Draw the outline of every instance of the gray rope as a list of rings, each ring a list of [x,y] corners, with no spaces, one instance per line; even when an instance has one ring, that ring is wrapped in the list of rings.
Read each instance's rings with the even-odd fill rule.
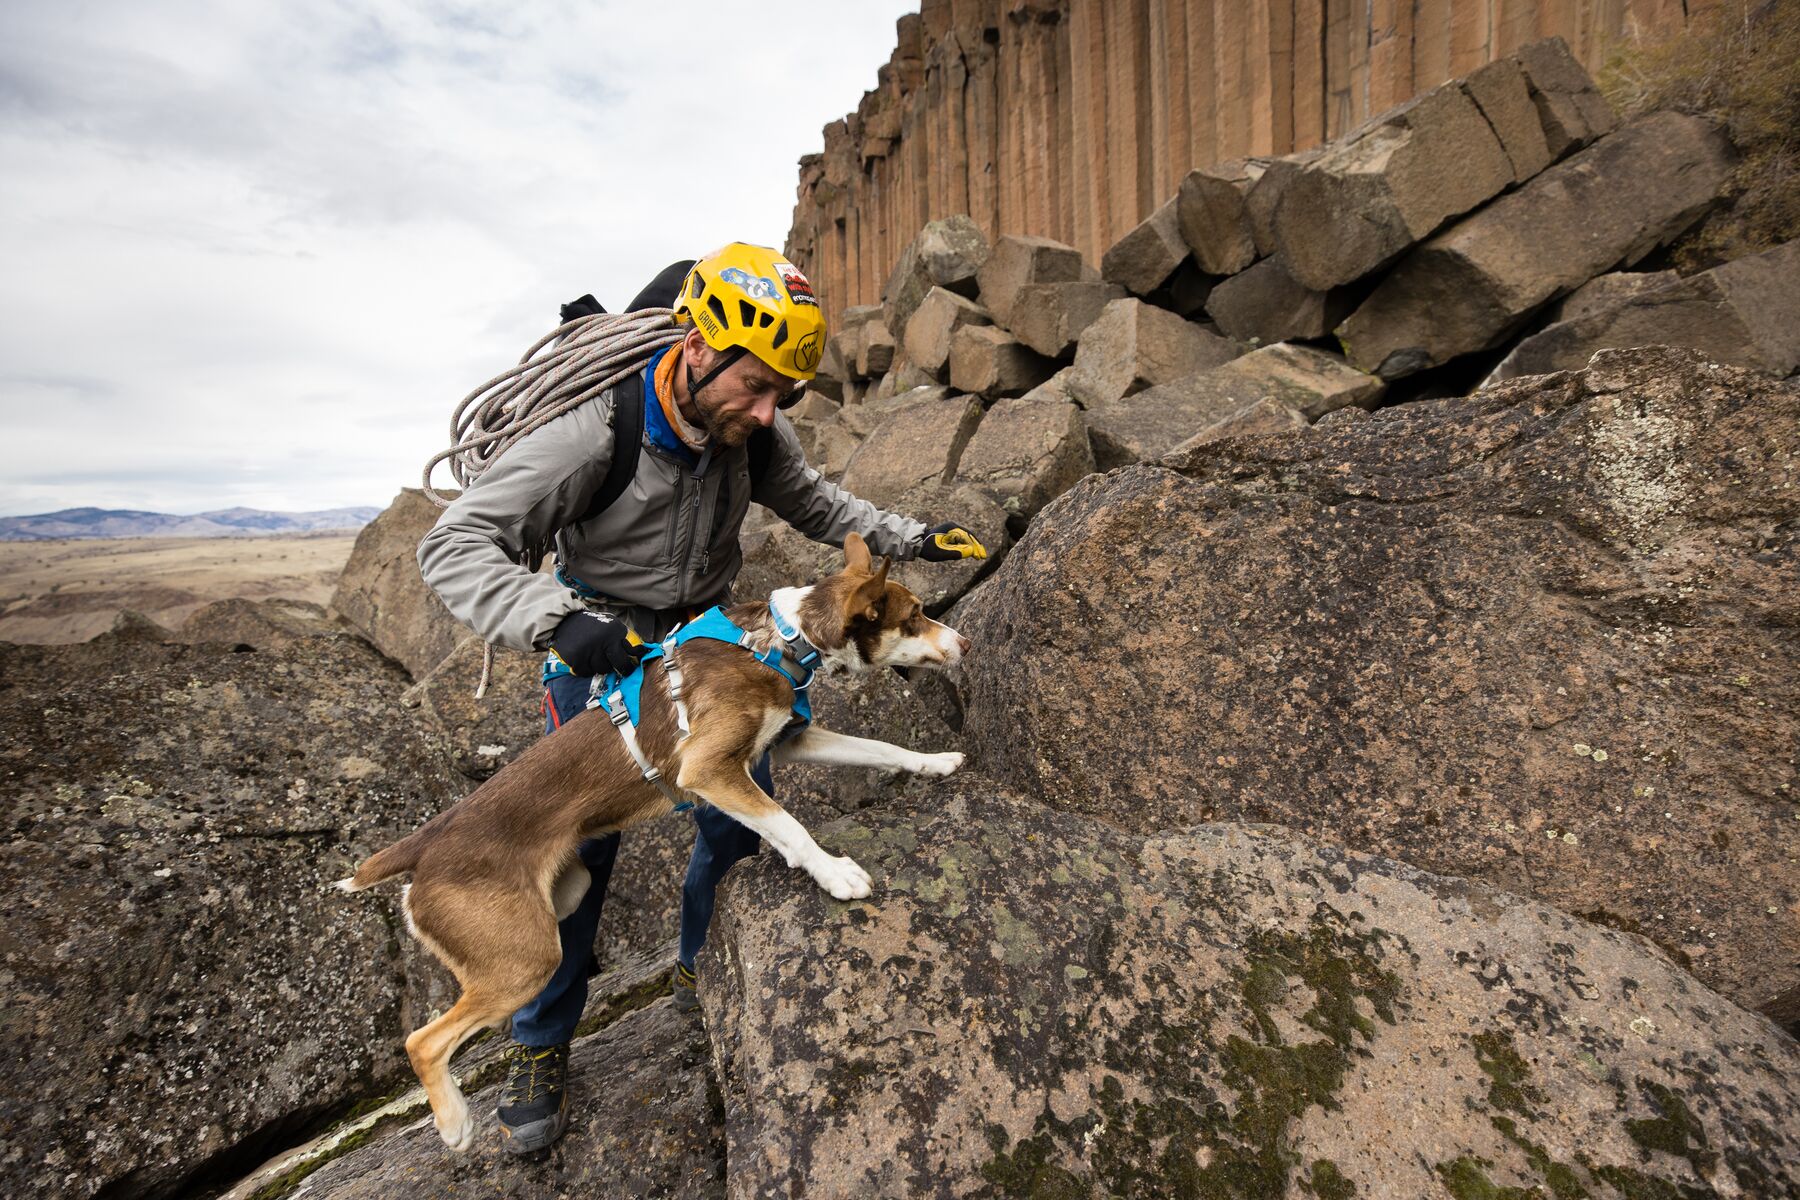
[[[477,387],[456,406],[451,419],[451,446],[432,457],[423,471],[423,490],[440,508],[450,503],[432,486],[431,477],[438,464],[448,461],[453,478],[466,489],[509,448],[540,427],[591,400],[629,376],[660,348],[677,343],[687,330],[675,321],[671,308],[651,308],[625,314],[598,314],[582,317],[558,327],[528,349],[517,365]]]
[[[560,325],[529,348],[516,366],[492,378],[464,397],[451,416],[451,446],[432,457],[423,470],[422,484],[425,494],[441,508],[450,502],[434,489],[430,478],[439,464],[447,461],[453,477],[463,489],[471,485],[509,449],[538,428],[592,400],[640,369],[657,350],[681,341],[687,327],[675,321],[672,308],[648,308],[625,314],[594,314]],[[493,646],[486,643],[476,700],[484,699],[493,666]]]

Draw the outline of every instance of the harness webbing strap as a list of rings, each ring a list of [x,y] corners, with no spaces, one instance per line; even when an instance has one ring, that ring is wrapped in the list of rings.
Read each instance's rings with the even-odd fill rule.
[[[792,729],[811,721],[810,702],[806,694],[823,657],[794,624],[786,620],[771,603],[770,610],[779,644],[760,654],[751,646],[751,635],[726,618],[717,606],[672,631],[664,641],[649,648],[635,672],[623,678],[612,675],[595,677],[591,686],[589,707],[604,706],[644,779],[658,789],[678,812],[694,808],[693,801],[671,784],[649,760],[635,734],[645,673],[651,663],[660,659],[682,738],[692,732],[684,696],[684,677],[674,654],[684,642],[700,637],[746,648],[762,663],[786,677],[794,689]]]
[[[643,751],[620,689],[616,688],[605,698],[605,705],[629,752],[639,768],[645,780],[657,788],[678,812],[694,808],[693,802],[667,781],[658,768],[651,763]]]

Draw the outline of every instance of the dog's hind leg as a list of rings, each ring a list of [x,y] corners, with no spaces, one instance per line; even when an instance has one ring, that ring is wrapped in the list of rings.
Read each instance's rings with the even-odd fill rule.
[[[407,1054],[427,1094],[436,1128],[447,1146],[457,1152],[467,1151],[473,1143],[475,1127],[468,1103],[447,1067],[451,1057],[466,1039],[481,1028],[497,1023],[531,996],[501,1000],[471,988],[445,1015],[415,1031],[406,1041]]]
[[[540,897],[526,893],[435,889],[425,894],[416,885],[408,901],[420,938],[455,974],[465,990],[455,1005],[442,1016],[415,1031],[405,1042],[409,1059],[426,1092],[440,1136],[453,1151],[467,1150],[474,1141],[474,1123],[466,1100],[448,1069],[451,1057],[467,1038],[484,1027],[496,1026],[542,990],[562,960],[555,917]]]

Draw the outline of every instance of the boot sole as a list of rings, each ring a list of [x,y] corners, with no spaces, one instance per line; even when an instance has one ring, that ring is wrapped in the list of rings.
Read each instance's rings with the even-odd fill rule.
[[[501,1122],[502,1147],[505,1152],[519,1155],[532,1153],[545,1149],[561,1138],[566,1130],[569,1120],[568,1098],[565,1091],[563,1103],[557,1112],[548,1117],[516,1127]]]

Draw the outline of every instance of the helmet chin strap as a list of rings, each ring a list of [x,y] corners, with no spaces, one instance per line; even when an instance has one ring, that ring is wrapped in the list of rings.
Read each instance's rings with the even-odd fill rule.
[[[697,403],[699,391],[712,382],[747,353],[746,347],[734,346],[721,353],[720,361],[702,377],[697,380],[690,362],[683,362],[689,394]]]

